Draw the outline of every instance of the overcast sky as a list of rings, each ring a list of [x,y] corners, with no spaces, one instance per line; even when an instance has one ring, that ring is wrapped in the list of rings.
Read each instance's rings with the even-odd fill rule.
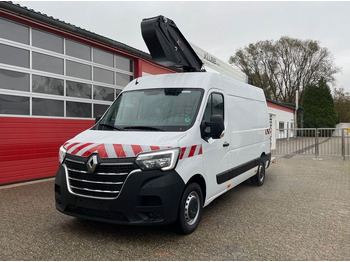
[[[237,49],[261,40],[277,40],[282,36],[288,36],[305,40],[310,39],[320,41],[320,45],[329,49],[335,60],[336,66],[341,67],[342,72],[336,75],[336,87],[343,87],[350,92],[350,2],[245,2],[208,2],[204,1],[188,2],[172,2],[162,1],[152,2],[144,1],[140,2],[120,1],[95,2],[49,1],[22,2],[14,1],[14,2],[74,25],[120,42],[149,53],[141,35],[140,24],[143,18],[153,17],[159,15],[163,15],[173,20],[188,41],[193,43],[224,61],[228,61],[229,57],[234,54]]]

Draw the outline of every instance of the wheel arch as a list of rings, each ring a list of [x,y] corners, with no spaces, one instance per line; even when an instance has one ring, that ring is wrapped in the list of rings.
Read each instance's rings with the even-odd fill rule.
[[[185,187],[185,188],[192,183],[197,183],[200,187],[202,191],[203,197],[203,204],[204,204],[206,199],[207,189],[205,180],[203,176],[199,174],[195,174],[197,175],[192,176],[188,182],[187,183]]]

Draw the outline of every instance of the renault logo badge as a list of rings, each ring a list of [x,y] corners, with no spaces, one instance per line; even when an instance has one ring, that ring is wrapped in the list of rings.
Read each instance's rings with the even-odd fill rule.
[[[88,160],[86,165],[89,172],[92,173],[94,172],[98,163],[97,156],[98,155],[94,155],[92,156],[91,156],[89,160]]]

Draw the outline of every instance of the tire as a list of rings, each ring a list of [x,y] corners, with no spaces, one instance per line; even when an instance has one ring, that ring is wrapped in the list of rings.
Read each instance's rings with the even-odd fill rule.
[[[188,185],[185,190],[183,194],[180,202],[178,215],[177,224],[180,233],[185,234],[190,234],[196,229],[200,222],[202,214],[203,206],[203,196],[202,191],[200,187],[197,183],[193,183]]]
[[[265,178],[265,168],[266,164],[264,159],[262,159],[259,164],[258,166],[258,170],[256,174],[251,178],[251,182],[255,185],[258,186],[262,186],[264,184]]]

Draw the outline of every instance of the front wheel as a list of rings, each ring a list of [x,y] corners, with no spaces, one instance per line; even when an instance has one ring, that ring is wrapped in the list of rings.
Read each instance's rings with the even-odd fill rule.
[[[196,229],[199,224],[201,218],[203,206],[203,196],[202,191],[200,187],[197,183],[193,183],[188,185],[185,190],[182,196],[179,208],[178,217],[177,221],[180,232],[184,234],[190,234]]]

